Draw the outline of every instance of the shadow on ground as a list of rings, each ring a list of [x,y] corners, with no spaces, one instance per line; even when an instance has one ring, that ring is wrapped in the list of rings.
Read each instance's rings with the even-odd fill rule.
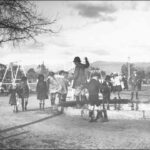
[[[0,130],[0,134],[4,132],[6,132],[20,128],[34,124],[44,121],[48,119],[49,119],[53,118],[62,114],[61,112],[56,112],[58,113],[55,113],[51,116],[45,117],[41,119],[31,122],[24,124],[12,127],[4,129],[5,130]]]

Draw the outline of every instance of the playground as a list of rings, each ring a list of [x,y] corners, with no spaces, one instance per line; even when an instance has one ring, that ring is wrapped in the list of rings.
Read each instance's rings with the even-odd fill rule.
[[[9,98],[8,96],[1,96],[0,99],[0,147],[3,148],[43,148],[41,149],[52,148],[57,149],[62,148],[79,149],[84,148],[93,149],[97,148],[106,149],[126,149],[150,149],[150,120],[148,116],[150,112],[147,107],[142,106],[149,106],[150,99],[148,95],[150,90],[150,86],[143,86],[141,91],[139,92],[139,96],[140,104],[139,111],[131,111],[128,103],[126,109],[123,103],[120,111],[114,111],[112,105],[110,111],[108,111],[109,122],[103,122],[99,121],[91,123],[87,120],[89,119],[82,118],[80,114],[74,114],[73,112],[69,115],[66,113],[68,110],[63,113],[58,112],[58,111],[51,108],[49,100],[46,100],[46,106],[45,110],[39,110],[39,104],[35,94],[30,95],[28,109],[25,113],[20,110],[17,114],[13,112],[13,108],[8,104]],[[121,94],[122,98],[130,98],[130,91],[123,91]],[[146,118],[143,118],[143,114],[140,114],[145,107],[146,114],[147,112]],[[126,117],[119,117],[119,115],[125,116],[126,113]]]

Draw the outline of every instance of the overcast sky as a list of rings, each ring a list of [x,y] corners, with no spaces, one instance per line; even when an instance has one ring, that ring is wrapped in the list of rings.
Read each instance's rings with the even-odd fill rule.
[[[80,56],[83,61],[84,57],[88,57],[90,62],[99,61],[99,60],[106,61],[122,61],[127,62],[128,57],[130,57],[131,61],[150,62],[150,1],[93,1],[70,1],[72,2],[64,1],[36,1],[38,12],[42,13],[46,17],[50,19],[57,17],[57,22],[53,29],[57,30],[61,28],[60,32],[55,35],[51,36],[47,36],[43,35],[38,38],[39,42],[35,45],[31,44],[25,44],[19,48],[13,48],[8,45],[3,46],[0,51],[1,56],[0,61],[5,63],[6,62],[17,60],[21,60],[25,64],[39,64],[43,62],[53,67],[61,65],[64,69],[73,65],[72,61],[75,56]]]

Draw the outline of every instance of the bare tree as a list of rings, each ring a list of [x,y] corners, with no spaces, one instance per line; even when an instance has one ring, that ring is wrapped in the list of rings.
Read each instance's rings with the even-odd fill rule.
[[[13,44],[23,41],[29,40],[30,39],[35,40],[35,37],[40,34],[45,33],[54,33],[54,31],[52,29],[52,23],[53,25],[56,21],[56,19],[50,20],[44,18],[36,12],[36,6],[34,3],[34,2],[26,0],[0,0],[0,44],[10,41],[14,43]]]

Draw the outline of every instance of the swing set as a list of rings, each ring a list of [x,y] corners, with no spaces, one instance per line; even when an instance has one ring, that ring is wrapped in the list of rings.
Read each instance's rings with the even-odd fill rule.
[[[25,77],[26,75],[26,73],[24,67],[20,61],[16,61],[18,62],[11,62],[8,64],[4,73],[4,75],[1,82],[0,83],[0,93],[2,93],[8,95],[8,90],[10,86],[14,83],[17,84],[19,80],[20,82],[21,78],[22,77],[18,78],[19,72],[19,71],[22,72]],[[7,77],[8,73],[10,73],[10,77],[8,79]],[[15,65],[15,69],[14,67]]]

